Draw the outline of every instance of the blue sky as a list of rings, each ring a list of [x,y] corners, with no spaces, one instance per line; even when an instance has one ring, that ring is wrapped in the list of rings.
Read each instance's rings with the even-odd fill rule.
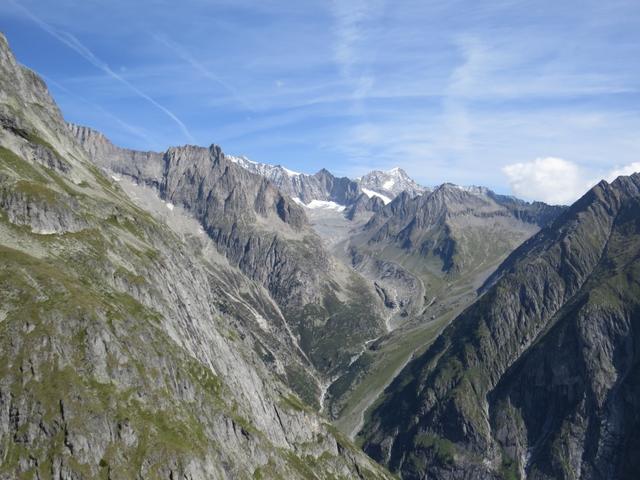
[[[425,1],[345,0],[341,1],[153,0],[5,0],[0,6],[0,24],[20,62],[42,74],[68,120],[100,129],[117,144],[133,148],[160,150],[185,143],[220,144],[226,152],[311,173],[325,166],[337,174],[356,176],[371,169],[401,166],[426,186],[444,182],[487,185],[497,190],[558,203],[569,202],[597,179],[640,169],[640,1]]]

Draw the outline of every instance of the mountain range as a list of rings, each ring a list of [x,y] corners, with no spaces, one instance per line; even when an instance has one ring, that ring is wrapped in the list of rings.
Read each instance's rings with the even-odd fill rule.
[[[480,478],[635,478],[640,468],[634,452],[638,444],[638,408],[639,404],[637,343],[638,261],[638,237],[640,222],[640,174],[620,178],[612,183],[601,182],[544,229],[515,250],[483,286],[481,298],[461,314],[423,354],[415,358],[395,380],[375,408],[363,433],[365,451],[408,478],[462,478],[465,474]]]
[[[377,197],[386,204],[403,191],[414,197],[429,190],[419,185],[407,175],[405,171],[397,167],[387,171],[373,171],[355,180],[344,177],[338,178],[325,169],[311,175],[296,172],[279,165],[276,166],[252,161],[245,157],[227,156],[229,160],[252,172],[267,178],[283,192],[303,205],[307,205],[315,201],[333,202],[339,206],[349,207],[363,195],[367,198]]]
[[[571,207],[527,202],[483,188],[449,184],[421,187],[400,168],[371,172],[356,179],[335,176],[325,168],[312,175],[225,154],[220,146],[175,146],[163,152],[144,152],[118,147],[96,129],[67,123],[37,74],[17,63],[4,37],[0,37],[0,345],[0,478],[339,478],[468,479],[635,478],[639,402],[637,342],[639,175],[599,184]]]

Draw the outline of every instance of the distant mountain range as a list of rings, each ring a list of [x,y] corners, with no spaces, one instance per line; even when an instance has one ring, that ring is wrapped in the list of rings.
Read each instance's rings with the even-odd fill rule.
[[[429,190],[419,185],[408,176],[405,171],[397,167],[386,172],[380,171],[373,171],[355,180],[351,180],[345,177],[338,178],[325,169],[313,175],[298,173],[279,165],[271,165],[252,161],[245,157],[227,156],[229,160],[252,172],[263,176],[271,181],[282,191],[300,203],[311,208],[327,208],[327,204],[318,203],[310,205],[314,201],[331,202],[334,208],[351,206],[363,193],[367,198],[378,197],[386,204],[402,192],[408,192],[412,197]]]

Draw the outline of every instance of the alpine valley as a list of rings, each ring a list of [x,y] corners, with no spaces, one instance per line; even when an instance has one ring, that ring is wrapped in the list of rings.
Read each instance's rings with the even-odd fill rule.
[[[311,175],[223,153],[221,146],[176,146],[159,153],[121,149],[96,130],[66,122],[39,75],[17,63],[4,36],[0,37],[0,478],[67,479],[111,478],[226,479],[635,479],[640,472],[640,175],[621,177],[611,183],[601,182],[570,207],[530,203],[477,186],[419,185],[401,169],[373,171],[357,179],[337,177],[325,169]]]

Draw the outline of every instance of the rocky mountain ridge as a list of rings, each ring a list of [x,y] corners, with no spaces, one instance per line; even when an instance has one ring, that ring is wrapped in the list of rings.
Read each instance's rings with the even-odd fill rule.
[[[431,256],[440,258],[442,272],[450,272],[455,269],[460,270],[471,261],[470,257],[478,257],[477,248],[481,246],[474,243],[477,230],[491,229],[493,238],[498,242],[512,242],[515,247],[537,230],[552,221],[563,209],[538,202],[530,203],[513,198],[499,195],[485,188],[477,187],[468,188],[446,183],[427,193],[413,198],[408,192],[401,193],[396,199],[372,217],[364,227],[366,231],[373,232],[368,244],[390,242],[402,249],[414,251],[425,257]],[[508,253],[513,247],[505,245],[502,250]]]
[[[502,229],[509,240],[501,239],[503,247],[490,260],[495,264],[504,255],[539,228],[537,222],[542,222],[541,215],[532,205],[507,197],[501,197],[483,188],[465,188],[447,184],[415,198],[408,192],[403,192],[392,202],[386,206],[379,196],[360,194],[350,209],[343,212],[333,207],[338,202],[313,200],[309,204],[316,204],[335,212],[336,216],[352,220],[358,215],[353,210],[368,218],[375,213],[365,225],[362,233],[358,233],[358,222],[353,223],[347,263],[358,271],[370,281],[384,310],[383,314],[395,320],[387,319],[385,328],[359,325],[355,327],[365,333],[352,342],[352,354],[346,349],[343,358],[349,362],[335,365],[335,345],[328,348],[325,342],[334,343],[334,338],[331,334],[315,344],[308,342],[305,338],[317,338],[319,334],[308,331],[309,317],[288,324],[298,336],[301,348],[317,369],[320,365],[321,373],[329,373],[330,379],[323,391],[309,394],[305,399],[312,402],[314,395],[320,395],[320,407],[329,402],[328,408],[332,417],[342,410],[340,406],[356,383],[344,390],[345,382],[352,377],[352,369],[361,370],[360,362],[366,360],[367,345],[374,345],[371,341],[382,337],[386,328],[394,328],[394,322],[398,324],[419,322],[421,318],[433,319],[448,309],[446,300],[434,306],[434,299],[440,294],[424,281],[425,277],[407,269],[405,265],[378,253],[368,254],[358,247],[358,237],[367,237],[367,249],[376,244],[380,246],[399,243],[389,237],[371,235],[375,225],[382,225],[389,230],[391,223],[404,221],[410,224],[416,224],[414,216],[424,209],[420,202],[437,205],[447,213],[417,222],[418,228],[426,228],[445,234],[451,232],[444,222],[455,209],[461,215],[482,219],[482,223],[493,218],[508,218]],[[178,151],[185,158],[174,163],[181,165],[199,165],[205,178],[210,164],[225,163],[226,172],[246,172],[235,173],[225,185],[231,186],[265,181],[270,185],[272,181],[267,175],[270,170],[249,162],[256,170],[257,177],[248,173],[248,168],[237,159],[230,160],[215,147],[211,147],[208,153],[196,147],[180,147],[161,154],[125,151],[113,146],[99,134],[83,127],[70,126],[71,130],[92,154],[95,162],[109,171],[130,177],[135,181],[157,188],[165,200],[193,212],[227,257],[255,280],[265,282],[254,270],[242,265],[242,257],[234,257],[234,251],[228,249],[227,234],[236,231],[241,239],[252,234],[237,229],[235,220],[227,224],[228,215],[222,202],[211,202],[191,197],[184,198],[184,194],[193,195],[194,190],[189,185],[202,185],[202,181],[188,178],[168,190],[164,185],[168,183],[162,178],[175,169],[170,158]],[[321,186],[320,191],[331,192],[331,196],[323,198],[333,198],[343,203],[348,203],[344,192],[357,192],[357,184],[347,179],[337,179],[324,169],[314,176],[314,181]],[[281,308],[285,318],[296,318],[296,313],[283,304],[293,296],[289,292],[278,298],[278,293],[283,291],[282,284],[269,286],[268,281],[265,285]],[[244,194],[240,199],[231,201],[229,206],[236,206],[238,214],[251,210],[254,205],[242,199],[254,197]],[[416,245],[405,245],[406,256],[411,257],[416,255],[424,257],[429,255]],[[299,179],[301,175],[283,169],[274,177],[277,181],[283,175],[288,178]],[[220,211],[223,215],[214,215],[210,221],[202,217],[201,209]],[[260,271],[268,274],[273,271],[272,266],[260,264]],[[306,222],[302,221],[286,227],[306,229]],[[162,168],[148,168],[153,162],[168,165]],[[496,230],[497,223],[490,225],[479,225],[487,230]],[[310,379],[299,381],[300,375],[295,374],[297,384],[308,384]],[[318,272],[322,266],[311,267],[307,266],[306,271]],[[336,323],[325,330],[335,334]],[[469,291],[463,302],[469,302],[473,297]],[[396,337],[402,342],[402,331],[398,329]],[[314,213],[314,228],[318,229],[317,219]],[[435,272],[448,270],[440,265]],[[550,219],[556,210],[551,210],[547,213]],[[214,185],[216,181],[206,181],[205,185]],[[209,231],[207,225],[215,226],[215,231]],[[307,212],[310,216],[315,210],[307,208]],[[300,261],[292,261],[290,265],[299,265]],[[138,158],[142,159],[141,165],[135,165]],[[252,246],[242,252],[255,250]],[[255,220],[248,220],[246,224],[253,224]],[[364,371],[373,371],[369,365]],[[287,221],[287,216],[278,221]],[[324,252],[320,251],[324,257],[329,259]],[[222,177],[216,173],[215,179]],[[271,212],[275,211],[271,202]],[[392,337],[388,342],[395,343]],[[163,177],[157,177],[159,171]],[[222,197],[228,198],[227,192]],[[264,207],[258,211],[266,211]]]
[[[282,193],[265,177],[248,171],[227,158],[219,147],[214,145],[209,148],[190,146],[169,148],[163,155],[116,148],[103,135],[88,128],[70,125],[69,130],[91,154],[94,163],[112,174],[125,176],[138,183],[155,187],[162,199],[187,211],[196,218],[221,252],[246,275],[266,288],[299,341],[302,349],[321,376],[331,378],[344,368],[363,342],[380,334],[385,327],[379,312],[383,307],[370,287],[354,272],[333,260],[309,225],[303,208],[299,206],[288,196]],[[292,387],[312,404],[322,403],[322,392],[307,372],[297,369],[288,373]],[[335,331],[344,331],[344,336],[333,338]],[[326,174],[327,184],[334,178]]]
[[[477,291],[487,278],[513,250],[562,212],[563,208],[527,202],[496,194],[485,188],[445,184],[416,197],[403,192],[372,216],[343,241],[335,245],[333,251],[372,283],[386,307],[389,332],[367,346],[345,375],[330,387],[327,398],[328,410],[345,432],[355,435],[362,426],[362,416],[375,399],[416,352],[425,348],[454,317],[477,299]]]
[[[365,450],[407,478],[503,478],[507,476],[534,478],[633,478],[639,467],[631,451],[637,443],[638,384],[636,350],[638,273],[640,174],[620,178],[611,184],[601,182],[547,227],[511,254],[487,285],[485,295],[458,317],[423,355],[413,361],[392,384],[375,410],[364,429]]]
[[[257,219],[276,213],[275,221],[285,223],[284,231],[291,231],[293,236],[308,229],[307,215],[298,222],[296,215],[280,215],[277,202],[263,203],[261,190],[277,181],[285,191],[298,195],[303,190],[311,196],[320,195],[327,200],[312,199],[308,205],[320,206],[352,220],[357,209],[369,219],[359,231],[356,222],[348,244],[348,264],[372,282],[380,300],[394,320],[387,320],[387,328],[418,322],[438,324],[441,315],[472,301],[475,278],[484,279],[483,269],[490,273],[504,256],[560,213],[562,209],[501,196],[481,187],[462,187],[446,184],[416,196],[404,190],[386,205],[380,196],[359,193],[359,185],[347,179],[338,179],[325,169],[312,176],[315,189],[309,188],[304,176],[278,167],[277,172],[260,165],[227,158],[218,148],[178,147],[161,154],[122,151],[116,147],[105,147],[104,140],[94,141],[86,128],[71,126],[73,133],[93,154],[94,161],[102,167],[156,188],[164,199],[193,213],[226,256],[244,272],[267,287],[287,319],[297,316],[285,304],[297,295],[279,285],[270,285],[256,273],[270,274],[275,269],[271,265],[249,268],[229,248],[229,231],[237,234],[231,245],[250,237],[253,233],[239,229],[237,225],[247,225],[251,231]],[[382,341],[392,345],[403,340],[403,329],[386,341],[382,335],[385,329],[364,329],[365,334],[352,343],[354,348],[360,344],[360,354],[353,350],[343,357],[348,363],[342,363],[341,370],[335,368],[335,350],[322,345],[318,348],[304,339],[317,337],[317,333],[305,332],[310,322],[308,317],[289,325],[297,334],[302,349],[315,367],[326,364],[331,379],[320,396],[322,408],[327,394],[332,417],[343,409],[343,403],[355,386],[361,385],[375,363],[363,368],[360,364],[368,358],[367,345],[374,347]],[[443,281],[448,277],[458,282],[459,300],[443,298],[434,304],[445,293]],[[225,174],[229,177],[222,185],[220,200],[211,202],[206,189],[221,181]],[[391,247],[405,253],[391,258],[382,252]],[[418,271],[406,264],[416,257],[423,264]],[[205,185],[204,195],[194,196],[194,185]],[[362,326],[351,323],[343,335],[349,335],[353,328],[362,331]],[[306,266],[305,271],[322,272],[322,265]],[[350,203],[352,207],[343,211],[334,207]],[[248,207],[259,215],[244,217]],[[298,196],[287,204],[304,203]],[[335,334],[336,323],[325,331]],[[330,258],[321,249],[319,258]],[[253,245],[242,254],[257,250]],[[172,182],[164,178],[172,176],[179,180]],[[345,390],[345,382],[355,381]],[[232,191],[240,197],[230,199]],[[245,184],[253,193],[247,195]],[[410,328],[405,335],[415,335]],[[325,338],[332,343],[334,335]],[[376,344],[366,339],[380,340]]]
[[[244,157],[228,156],[230,160],[245,169],[268,179],[281,191],[302,204],[307,205],[314,201],[334,202],[342,206],[347,206],[354,202],[362,192],[358,189],[358,184],[345,177],[340,178],[336,177],[327,170],[323,169],[312,175],[295,172],[279,165],[273,165],[255,162]]]

